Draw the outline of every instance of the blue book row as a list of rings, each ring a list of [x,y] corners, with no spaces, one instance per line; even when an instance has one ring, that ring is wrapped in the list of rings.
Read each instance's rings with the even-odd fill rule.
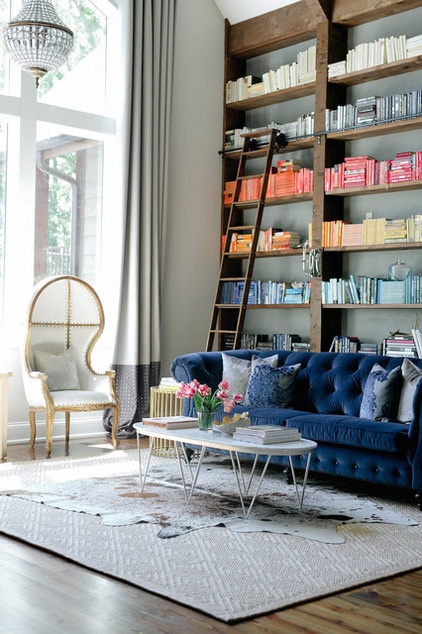
[[[330,280],[322,282],[322,298],[323,304],[422,304],[422,276],[418,275],[408,275],[406,279],[402,281],[391,280],[382,278],[350,275],[348,279],[332,278]]]
[[[247,304],[258,305],[297,304],[309,303],[311,290],[311,282],[295,282],[289,283],[285,282],[265,281],[251,281],[248,296]],[[244,281],[240,282],[222,282],[221,287],[220,304],[238,304],[242,303],[244,288]]]

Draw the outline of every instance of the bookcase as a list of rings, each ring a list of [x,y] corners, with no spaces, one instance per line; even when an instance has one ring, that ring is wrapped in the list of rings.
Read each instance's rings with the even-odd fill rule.
[[[415,165],[411,180],[400,174],[408,169],[399,165],[397,181],[368,184],[355,174],[334,189],[327,185],[327,170],[344,170],[344,164],[354,167],[351,157],[371,157],[374,172],[398,155],[414,152],[411,160],[422,162],[422,107],[414,106],[411,114],[383,114],[383,119],[373,120],[365,113],[374,107],[374,97],[384,104],[398,103],[400,94],[410,101],[420,99],[416,92],[422,80],[422,56],[418,35],[422,34],[422,0],[368,2],[364,0],[333,0],[331,15],[324,13],[326,4],[307,0],[234,25],[226,22],[224,82],[226,86],[223,124],[221,228],[224,236],[230,205],[228,187],[235,179],[240,153],[233,145],[241,129],[254,130],[274,124],[287,134],[287,145],[279,151],[276,161],[284,159],[312,170],[313,193],[290,193],[274,200],[266,208],[263,223],[264,231],[274,228],[299,234],[306,248],[284,248],[278,251],[256,252],[254,278],[260,281],[311,282],[311,296],[308,304],[248,304],[245,333],[296,333],[315,351],[328,350],[334,337],[342,335],[356,336],[365,341],[381,341],[392,330],[409,330],[422,310],[422,303],[402,304],[337,302],[327,304],[325,292],[330,279],[348,280],[351,275],[387,278],[389,264],[398,259],[408,261],[417,277],[422,274],[421,241],[378,243],[373,240],[359,244],[327,243],[326,232],[329,226],[347,226],[349,233],[358,225],[370,227],[384,218],[410,226],[410,220],[421,214],[422,170],[418,179]],[[380,64],[375,63],[375,44],[384,37],[392,47],[402,34],[411,39],[410,56]],[[295,65],[292,82],[297,81],[297,70],[309,50],[315,51],[315,76],[302,69],[304,80],[287,87],[279,87],[283,71]],[[303,260],[307,261],[310,250],[320,259],[320,274],[311,278],[303,269]],[[239,275],[244,255],[238,252],[232,256],[231,275]],[[360,119],[345,119],[358,104]],[[295,121],[297,136],[293,138],[290,125]],[[249,225],[246,210],[242,219],[245,225]],[[219,349],[227,347],[220,338]],[[237,89],[243,98],[237,99]]]

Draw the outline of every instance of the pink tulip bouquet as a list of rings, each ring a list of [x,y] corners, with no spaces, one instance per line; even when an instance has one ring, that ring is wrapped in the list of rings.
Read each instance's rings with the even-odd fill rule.
[[[187,384],[182,382],[176,394],[176,398],[193,398],[197,413],[214,413],[222,404],[225,413],[230,413],[233,409],[234,405],[241,402],[243,398],[241,394],[229,395],[229,383],[224,380],[220,382],[216,391],[212,392],[211,388],[205,384],[200,384],[196,379]]]

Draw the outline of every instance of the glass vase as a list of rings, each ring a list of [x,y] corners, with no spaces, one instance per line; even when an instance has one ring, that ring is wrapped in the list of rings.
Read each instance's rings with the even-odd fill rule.
[[[212,432],[215,415],[215,413],[213,412],[198,412],[198,425],[200,430]]]
[[[406,264],[403,260],[398,259],[398,260],[389,266],[389,270],[388,271],[390,280],[401,281],[405,280],[408,275],[412,275],[413,271],[411,266]]]

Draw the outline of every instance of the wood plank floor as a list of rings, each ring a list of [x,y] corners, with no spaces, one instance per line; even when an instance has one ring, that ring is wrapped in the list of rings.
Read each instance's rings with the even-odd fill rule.
[[[206,632],[217,634],[337,634],[359,633],[364,634],[422,634],[422,570],[403,575],[240,623],[228,625],[193,610],[79,566],[46,552],[0,534],[0,634],[110,634],[123,634],[127,633],[148,634],[174,633],[195,634]],[[105,439],[71,440],[67,452],[63,442],[54,442],[52,457],[78,457],[98,455],[109,450]],[[8,462],[44,459],[44,447],[39,443],[34,451],[24,445],[8,446]],[[124,449],[136,447],[136,441],[126,440],[119,446]]]

